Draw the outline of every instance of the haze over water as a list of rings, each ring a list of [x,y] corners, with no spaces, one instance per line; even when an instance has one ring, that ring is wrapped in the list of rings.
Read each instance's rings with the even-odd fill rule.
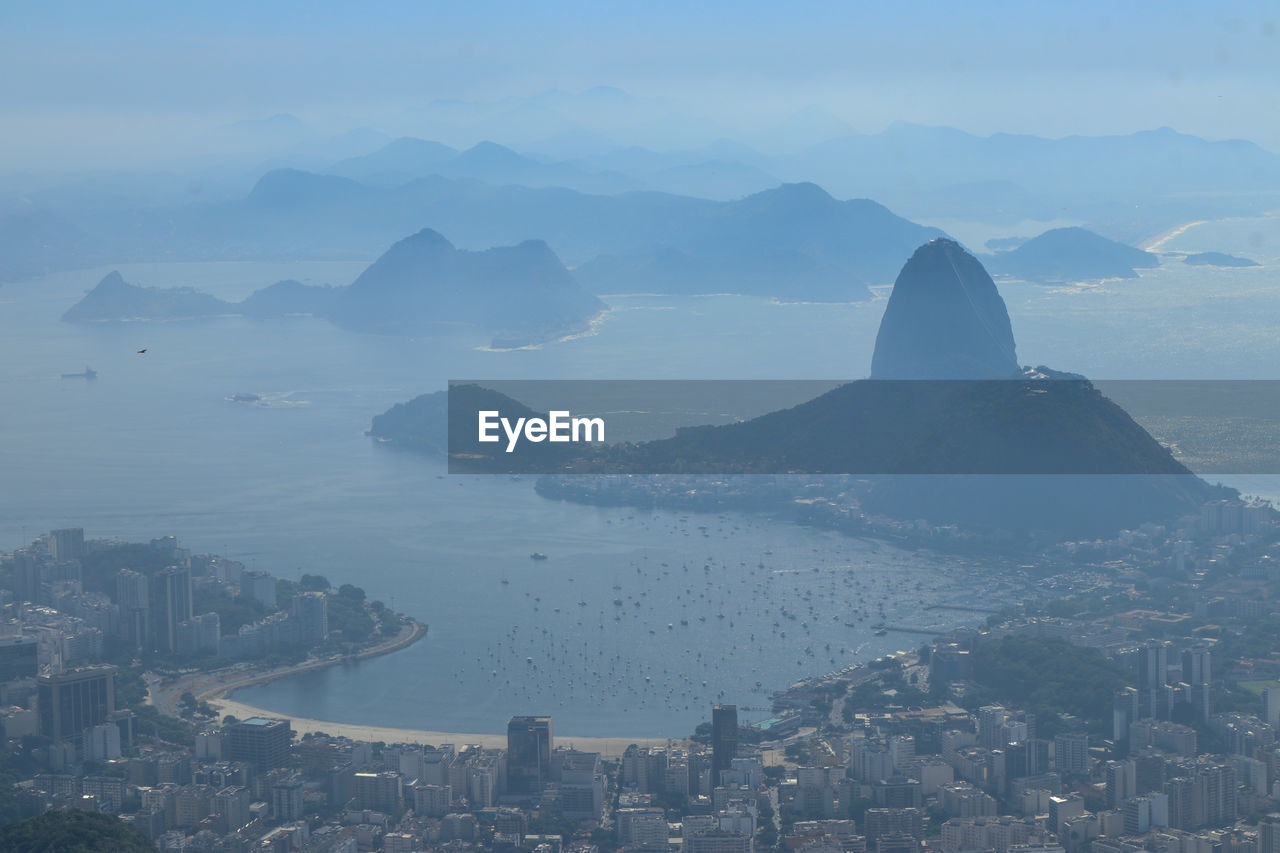
[[[428,639],[398,654],[241,691],[236,698],[283,713],[357,723],[455,731],[498,732],[512,713],[552,713],[558,730],[575,735],[678,736],[687,734],[718,698],[748,706],[767,706],[767,693],[798,679],[921,641],[910,634],[871,635],[874,621],[938,628],[983,618],[955,611],[922,612],[919,603],[991,601],[990,589],[966,583],[973,567],[752,516],[598,509],[543,500],[526,479],[443,477],[443,464],[379,446],[363,435],[373,415],[456,377],[743,378],[856,378],[864,375],[884,301],[848,306],[783,305],[741,297],[620,297],[597,335],[514,354],[482,351],[483,335],[430,340],[378,337],[338,331],[320,320],[215,321],[73,326],[56,319],[107,270],[93,270],[0,287],[0,483],[0,548],[8,550],[55,526],[84,526],[87,536],[141,541],[171,533],[195,552],[217,552],[286,578],[309,572],[351,584],[432,626]],[[1254,220],[1235,227],[1215,225],[1211,245],[1199,246],[1194,228],[1177,245],[1240,252],[1264,262],[1263,268],[1219,271],[1188,268],[1173,259],[1139,279],[1083,289],[1004,285],[1022,360],[1107,378],[1273,377],[1277,360],[1274,220]],[[179,264],[120,267],[126,279],[146,286],[189,284],[231,299],[286,276],[345,284],[363,264]],[[95,382],[57,378],[89,364],[100,372]],[[262,405],[231,402],[235,393],[261,394]],[[1193,321],[1210,310],[1223,318],[1211,327]]]

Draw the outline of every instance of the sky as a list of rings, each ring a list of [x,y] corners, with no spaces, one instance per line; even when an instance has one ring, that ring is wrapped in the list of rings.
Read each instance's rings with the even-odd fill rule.
[[[895,120],[954,126],[974,133],[1015,132],[1050,136],[1123,133],[1163,126],[1211,138],[1244,138],[1280,151],[1280,6],[1274,3],[1080,2],[796,2],[606,3],[571,0],[526,4],[481,2],[223,3],[124,2],[58,2],[0,5],[0,170],[102,167],[216,153],[235,143],[219,130],[231,122],[283,113],[299,117],[314,135],[370,127],[391,135],[452,132],[440,125],[435,100],[507,104],[551,89],[577,93],[598,86],[617,87],[644,100],[629,123],[617,118],[601,121],[612,136],[675,144],[722,131],[772,147],[798,147],[827,131],[876,132]],[[804,108],[829,120],[792,135],[765,132]],[[515,123],[507,143],[529,143],[536,130]]]

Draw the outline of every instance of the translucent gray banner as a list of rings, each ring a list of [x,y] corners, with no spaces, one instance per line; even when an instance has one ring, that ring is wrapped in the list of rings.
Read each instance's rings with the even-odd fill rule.
[[[447,448],[450,473],[545,474],[764,474],[1097,475],[1280,474],[1280,381],[1230,380],[1087,380],[1077,376],[1030,371],[1017,379],[968,381],[829,380],[456,380],[435,398],[421,425],[426,444]]]

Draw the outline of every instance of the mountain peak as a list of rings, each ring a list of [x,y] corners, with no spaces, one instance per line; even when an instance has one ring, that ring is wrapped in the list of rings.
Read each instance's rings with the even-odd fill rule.
[[[783,183],[776,187],[758,192],[731,203],[749,211],[764,212],[780,212],[795,214],[822,210],[839,202],[817,184],[811,182]]]
[[[940,237],[918,248],[898,274],[878,332],[871,370],[872,379],[969,379],[1006,378],[1017,372],[1016,348],[1005,303],[982,264],[953,240]]]
[[[113,270],[101,279],[99,283],[95,286],[95,290],[99,289],[103,289],[107,290],[125,288],[129,287],[118,270]]]
[[[287,168],[269,170],[256,183],[247,198],[254,202],[276,205],[304,205],[322,202],[330,202],[350,196],[361,189],[360,184],[346,178],[332,175],[322,175],[303,170]]]
[[[482,163],[497,163],[522,162],[526,159],[516,151],[506,146],[491,141],[485,140],[467,149],[458,158],[464,161],[474,161]]]
[[[425,228],[398,241],[389,248],[386,254],[400,254],[408,252],[439,251],[453,251],[455,248],[451,242],[440,233],[431,228]]]
[[[798,182],[796,183],[784,183],[774,189],[764,191],[759,195],[771,195],[776,198],[812,203],[824,203],[836,200],[829,193],[817,184],[812,182]]]

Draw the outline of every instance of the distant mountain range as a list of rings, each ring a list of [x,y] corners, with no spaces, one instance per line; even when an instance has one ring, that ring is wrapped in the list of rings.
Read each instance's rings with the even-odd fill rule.
[[[784,218],[746,213],[792,185],[822,185],[798,215],[814,229],[846,236],[853,206],[890,208],[902,219],[1004,223],[1070,220],[1129,244],[1181,222],[1268,210],[1280,202],[1280,156],[1244,141],[1212,142],[1163,129],[1121,136],[1052,139],[1004,134],[982,137],[947,128],[895,124],[881,133],[841,136],[788,155],[767,155],[745,144],[724,139],[696,148],[662,151],[614,143],[598,134],[558,123],[543,146],[528,142],[522,151],[487,141],[463,149],[410,137],[390,141],[364,128],[274,163],[314,163],[324,150],[333,154],[324,167],[270,169],[245,193],[226,171],[156,182],[154,178],[113,178],[91,183],[36,192],[13,212],[0,212],[0,280],[92,264],[180,260],[370,259],[397,238],[428,226],[449,235],[462,248],[475,249],[541,239],[594,287],[634,289],[633,281],[667,280],[672,291],[689,292],[693,277],[708,281],[695,287],[761,292],[751,276],[801,284],[811,291],[781,297],[846,298],[843,282],[888,283],[897,267],[796,233]],[[571,97],[558,93],[482,107],[437,101],[429,110],[437,119],[459,124],[569,108],[582,118],[592,109],[624,114],[644,100],[603,89]],[[223,129],[233,136],[296,137],[298,120],[285,116]],[[856,235],[868,247],[886,240],[898,262],[915,246],[901,243],[902,228],[879,232],[868,214],[869,231]],[[1011,275],[1023,256],[1010,252],[990,264],[994,273]],[[729,236],[758,252],[750,261],[722,246]],[[941,233],[937,229],[911,236],[917,244]],[[1044,273],[1032,257],[1029,281]],[[834,134],[840,124],[817,116]]]
[[[133,252],[159,258],[346,258],[366,256],[403,235],[433,224],[464,248],[518,244],[535,237],[548,244],[596,292],[650,291],[683,293],[717,291],[761,294],[788,299],[833,299],[851,301],[866,298],[865,283],[888,283],[913,246],[943,232],[912,223],[869,200],[837,201],[813,184],[783,186],[728,203],[649,192],[606,196],[561,189],[500,186],[435,176],[392,187],[369,186],[348,178],[279,169],[264,176],[244,199],[165,212],[165,221],[146,225],[134,219],[116,224],[119,246],[136,245],[140,235],[152,234],[155,244]],[[652,276],[640,272],[655,265],[661,274]]]
[[[426,334],[451,327],[470,326],[495,332],[494,346],[532,345],[583,330],[604,309],[603,303],[583,290],[545,244],[536,241],[479,252],[458,251],[439,233],[426,229],[398,242],[346,288],[321,287],[284,280],[257,291],[239,303],[230,303],[189,288],[150,288],[127,284],[117,271],[110,273],[61,318],[68,322],[97,322],[182,319],[235,315],[264,318],[305,314],[325,318],[344,328],[388,334]]]
[[[952,128],[923,126],[899,122],[876,134],[846,136],[812,146],[769,166],[780,178],[815,180],[837,195],[872,196],[910,217],[948,217],[1010,223],[1031,219],[1046,221],[1068,217],[1086,220],[1122,239],[1134,240],[1178,222],[1244,211],[1260,212],[1274,207],[1280,192],[1280,156],[1245,140],[1210,141],[1165,128],[1115,136],[1069,136],[1057,139],[1015,134],[974,135]]]
[[[462,152],[439,143],[411,138],[400,138],[371,154],[345,160],[335,165],[331,173],[375,185],[396,186],[416,179],[433,176],[476,180],[495,185],[515,185],[529,187],[557,187],[598,194],[611,194],[647,188],[643,183],[618,173],[585,170],[569,163],[547,162],[520,154],[510,148],[491,142],[482,142]]]
[[[943,233],[899,218],[882,206],[869,200],[838,201],[812,183],[786,185],[718,206],[707,215],[689,219],[679,233],[671,233],[655,252],[600,256],[577,269],[584,284],[596,292],[742,293],[818,301],[860,301],[871,297],[866,284],[888,282],[906,254],[920,242]]]
[[[35,205],[26,202],[0,207],[0,282],[22,280],[58,270],[71,269],[96,262],[101,256],[101,249],[84,231],[62,217]]]
[[[737,161],[732,155],[743,154],[751,161],[763,158],[745,147],[710,146],[700,150],[662,154],[630,148],[615,155],[562,160],[518,152],[488,140],[463,151],[434,141],[402,136],[372,153],[340,161],[328,172],[376,186],[395,186],[431,176],[476,180],[494,185],[565,188],[593,194],[612,194],[634,191],[659,191],[717,200],[732,200],[779,185],[778,179],[753,163]]]
[[[1057,139],[1015,134],[974,135],[956,129],[898,122],[875,134],[843,134],[790,154],[768,155],[742,143],[723,140],[698,148],[668,151],[610,145],[579,129],[575,135],[592,139],[593,152],[570,158],[524,153],[488,141],[462,152],[436,142],[405,137],[374,153],[335,164],[332,173],[383,184],[435,175],[533,187],[557,186],[595,193],[654,190],[721,200],[732,200],[786,182],[815,182],[841,197],[872,197],[913,217],[957,218],[996,222],[1087,218],[1116,232],[1127,221],[1151,231],[1150,217],[1177,218],[1195,210],[1267,209],[1280,195],[1280,156],[1243,140],[1210,141],[1164,128],[1117,136],[1070,136]],[[574,150],[575,130],[565,130],[547,150]],[[1144,210],[1135,217],[1133,203],[1141,202]],[[1131,241],[1137,234],[1117,233]]]

